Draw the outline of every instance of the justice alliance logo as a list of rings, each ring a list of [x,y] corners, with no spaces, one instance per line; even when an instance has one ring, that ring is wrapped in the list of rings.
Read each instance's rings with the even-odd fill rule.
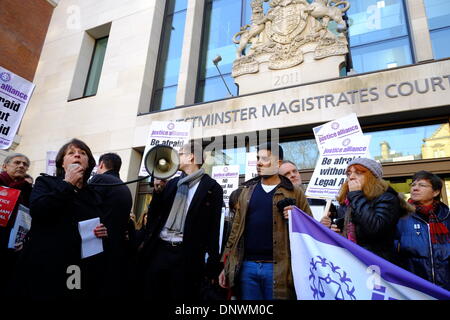
[[[348,276],[346,271],[325,258],[318,256],[310,261],[310,274],[309,276],[310,286],[315,300],[357,300],[354,294],[356,290],[352,284],[352,281]]]
[[[3,73],[0,73],[0,79],[4,82],[9,82],[11,80],[11,76],[10,73],[5,72],[1,72]]]

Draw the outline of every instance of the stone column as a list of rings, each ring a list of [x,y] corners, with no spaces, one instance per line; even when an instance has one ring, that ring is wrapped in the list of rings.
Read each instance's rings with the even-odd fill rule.
[[[159,50],[159,46],[161,38],[163,23],[165,16],[165,12],[166,0],[159,0],[157,1],[153,1],[153,5],[151,8],[151,18],[148,23],[151,25],[150,30],[148,50],[141,92],[139,102],[138,112],[141,114],[150,112],[150,104],[152,96]]]
[[[409,22],[411,33],[412,42],[413,48],[415,54],[416,62],[420,62],[433,59],[433,53],[427,18],[425,7],[424,0],[409,0],[405,1],[409,17]]]
[[[197,81],[198,65],[199,64],[202,30],[205,2],[204,0],[189,0],[187,10],[185,26],[183,46],[181,57],[180,68],[176,101],[176,106],[193,104],[195,100],[195,93]]]

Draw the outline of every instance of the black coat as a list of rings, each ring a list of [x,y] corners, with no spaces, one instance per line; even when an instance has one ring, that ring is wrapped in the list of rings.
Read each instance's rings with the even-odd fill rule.
[[[8,245],[10,234],[15,222],[19,205],[21,204],[27,207],[29,206],[29,200],[32,189],[32,185],[24,180],[20,181],[13,181],[5,171],[0,174],[0,186],[8,187],[20,190],[21,192],[15,207],[7,224],[5,227],[0,227],[0,274],[5,276],[0,278],[0,298],[10,294],[11,286],[11,281],[14,276],[17,260],[21,252],[17,252],[12,249],[8,249]]]
[[[184,272],[187,282],[192,283],[193,294],[195,295],[194,288],[198,288],[199,283],[204,275],[212,279],[216,279],[221,271],[221,267],[219,251],[219,241],[221,210],[223,201],[223,191],[220,185],[216,181],[206,174],[202,178],[191,202],[187,214],[183,234],[183,254],[186,268],[179,272]],[[148,211],[147,232],[140,258],[141,266],[145,268],[146,262],[150,261],[160,234],[167,220],[176,195],[179,176],[169,181],[162,192],[154,195]],[[208,261],[205,266],[205,254],[208,253]]]
[[[119,296],[124,294],[128,290],[127,285],[127,275],[129,274],[130,250],[126,235],[130,214],[132,207],[132,195],[127,185],[121,185],[117,186],[91,186],[100,194],[102,202],[102,211],[101,222],[107,227],[108,237],[103,240],[105,250],[106,260],[105,280],[104,295],[109,296]],[[118,174],[111,170],[101,174],[95,175],[89,182],[89,184],[118,184],[123,183]]]
[[[344,217],[350,208],[351,210],[351,220],[355,226],[357,243],[362,247],[378,255],[383,258],[392,262],[396,262],[393,250],[396,226],[399,218],[405,214],[404,210],[401,206],[399,197],[397,192],[389,187],[388,190],[376,198],[370,201],[364,196],[362,191],[353,191],[348,193],[347,197],[350,203],[349,207],[342,204],[338,209],[338,217]]]
[[[30,214],[33,218],[28,240],[25,245],[22,256],[19,262],[19,269],[16,286],[19,290],[18,294],[37,299],[45,299],[79,297],[84,297],[91,294],[95,288],[98,278],[94,271],[102,257],[103,253],[81,260],[81,239],[78,229],[78,222],[101,216],[100,203],[99,197],[89,186],[79,189],[64,181],[60,178],[45,175],[37,178],[30,199]],[[68,267],[72,265],[79,266],[81,270],[81,290],[68,290],[66,282],[70,275],[75,273],[68,273]]]

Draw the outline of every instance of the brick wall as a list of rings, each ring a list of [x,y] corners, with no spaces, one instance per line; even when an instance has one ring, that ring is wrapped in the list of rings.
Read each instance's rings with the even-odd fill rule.
[[[0,0],[0,66],[9,70],[30,81],[33,80],[53,10],[53,6],[49,4],[46,0]]]

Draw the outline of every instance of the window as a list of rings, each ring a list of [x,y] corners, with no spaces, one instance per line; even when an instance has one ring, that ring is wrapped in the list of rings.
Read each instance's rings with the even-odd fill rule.
[[[225,98],[230,96],[212,60],[218,55],[222,56],[222,60],[218,65],[220,70],[228,87],[233,95],[237,95],[237,88],[231,75],[232,65],[236,57],[236,46],[231,40],[235,33],[239,31],[240,27],[250,22],[250,18],[252,13],[250,5],[251,0],[208,0],[205,6],[205,19],[203,28],[199,75],[198,79],[196,97],[196,102],[210,101]],[[265,3],[266,11],[269,3]]]
[[[354,70],[359,73],[385,69],[410,64],[414,61],[413,60],[405,11],[404,2],[401,0],[364,0],[360,1],[352,1],[351,6],[347,13],[349,18],[349,41],[352,60]]]
[[[371,135],[371,140],[370,147],[371,157],[382,162],[393,162],[450,157],[450,127],[448,122],[435,124],[401,128],[397,129],[372,131],[373,132],[366,131],[363,135]],[[319,151],[315,139],[306,139],[280,143],[283,148],[285,160],[289,160],[294,162],[300,170],[305,169],[311,169],[315,167],[319,155]]]
[[[209,159],[211,160],[206,161],[203,167],[208,174],[211,174],[213,166],[228,165],[240,165],[240,175],[245,174],[246,168],[246,159],[247,154],[246,147],[237,147],[239,148],[224,149],[220,150],[216,150],[215,154]],[[250,152],[256,152],[256,146],[250,146]]]
[[[366,132],[365,135],[371,135],[370,153],[373,158],[382,162],[390,162],[414,160],[450,157],[450,132],[449,123],[437,124],[404,128],[371,132]]]
[[[105,55],[108,41],[108,37],[104,37],[96,40],[90,66],[86,83],[83,96],[91,96],[96,94],[98,87],[102,69]]]
[[[164,110],[174,108],[176,103],[176,97],[181,55],[183,43],[187,6],[187,0],[167,0],[166,15],[165,16],[158,60],[158,65],[155,77],[155,88],[151,105],[151,110]]]
[[[424,2],[426,9],[428,20],[429,29],[433,48],[434,58],[439,59],[443,58],[450,57],[450,42],[448,41],[450,38],[450,2],[447,0],[424,0]]]
[[[288,142],[283,142],[279,144],[283,147],[284,156],[284,160],[288,160],[294,162],[299,170],[306,169],[314,168],[316,164],[317,160],[319,156],[319,151],[315,139],[308,139],[304,140],[300,140]]]
[[[76,100],[81,98],[93,96],[97,94],[102,71],[112,23],[110,22],[103,25],[97,26],[85,31],[83,35],[75,69],[69,94],[68,101]]]

